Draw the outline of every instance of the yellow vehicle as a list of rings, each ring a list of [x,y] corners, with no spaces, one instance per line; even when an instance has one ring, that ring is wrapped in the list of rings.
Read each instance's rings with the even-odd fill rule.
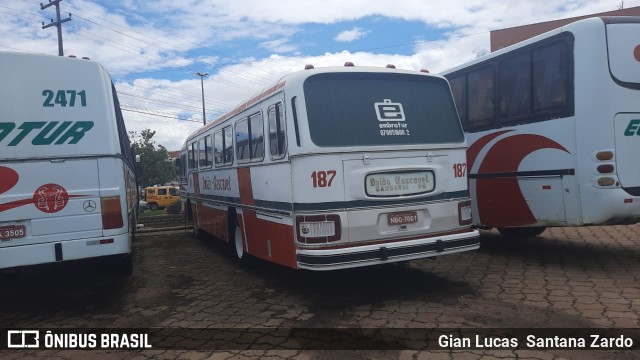
[[[170,204],[176,201],[180,200],[179,190],[178,187],[172,186],[154,186],[145,188],[145,198],[150,210],[156,210],[160,208],[164,208]]]

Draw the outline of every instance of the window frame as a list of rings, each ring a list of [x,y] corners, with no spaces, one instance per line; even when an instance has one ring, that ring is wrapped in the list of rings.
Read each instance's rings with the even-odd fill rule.
[[[565,118],[575,116],[575,61],[574,57],[575,37],[571,32],[564,32],[540,41],[501,55],[466,68],[446,75],[447,79],[465,78],[465,88],[467,119],[461,123],[465,132],[472,133],[505,127],[535,123],[560,118]],[[494,67],[494,98],[497,103],[499,99],[500,91],[498,81],[500,64],[508,59],[523,54],[528,54],[530,67],[529,71],[531,91],[530,100],[530,113],[526,115],[507,117],[501,115],[498,103],[494,104],[494,121],[489,124],[473,125],[468,121],[469,92],[468,87],[468,75],[472,72],[487,66]],[[566,74],[565,83],[565,89],[566,100],[564,106],[555,109],[536,112],[534,108],[535,95],[534,90],[533,57],[533,53],[563,43],[566,55],[562,65]]]
[[[195,141],[190,142],[187,147],[187,168],[189,173],[192,172],[197,171],[197,165],[198,165],[196,156],[197,154],[197,141],[193,140]]]
[[[217,168],[222,167],[227,167],[233,165],[235,153],[230,157],[231,161],[229,162],[225,162],[227,156],[226,145],[226,138],[225,134],[228,129],[231,133],[231,138],[233,141],[233,126],[230,124],[226,126],[221,127],[214,131],[212,139],[213,159],[214,166]],[[215,151],[216,135],[220,133],[221,142],[222,140],[220,162],[216,162]],[[234,149],[235,145],[232,140],[232,149]]]
[[[269,140],[269,146],[270,160],[275,161],[280,160],[285,158],[288,152],[287,130],[286,119],[284,108],[284,104],[281,100],[268,107],[267,112],[267,131],[266,135]],[[275,135],[276,143],[276,154],[272,153],[271,142],[271,119],[270,115],[272,110],[274,110],[275,118],[276,130]],[[282,149],[284,149],[282,153],[277,152],[279,148],[280,143],[278,135],[278,124],[283,131],[283,135],[282,138],[284,143]],[[276,111],[279,109],[281,111]]]
[[[264,122],[264,118],[262,110],[256,112],[235,121],[234,126],[234,132],[235,136],[233,137],[234,141],[235,154],[238,164],[245,163],[251,163],[262,162],[265,157]],[[253,157],[253,133],[252,129],[251,120],[256,117],[260,118],[261,126],[262,142],[262,157]],[[239,124],[244,123],[242,122],[246,122],[247,126],[247,149],[248,157],[244,157],[242,158],[238,157],[239,153],[237,139],[238,134],[237,129]]]

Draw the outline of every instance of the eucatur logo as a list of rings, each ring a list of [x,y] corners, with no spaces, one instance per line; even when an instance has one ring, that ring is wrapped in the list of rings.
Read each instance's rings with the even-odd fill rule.
[[[12,146],[16,146],[22,142],[32,131],[36,130],[35,135],[31,141],[32,145],[61,145],[68,141],[68,144],[76,144],[84,137],[85,133],[93,128],[94,123],[90,121],[62,121],[64,122],[52,121],[48,122],[44,121],[37,121],[33,122],[24,122],[19,125],[13,122],[0,122],[0,145]]]

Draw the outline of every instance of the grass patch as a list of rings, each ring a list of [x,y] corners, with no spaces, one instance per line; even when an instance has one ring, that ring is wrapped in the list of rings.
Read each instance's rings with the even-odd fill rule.
[[[164,209],[160,210],[152,211],[148,210],[143,212],[139,214],[139,217],[145,217],[161,215],[166,215],[166,213]]]

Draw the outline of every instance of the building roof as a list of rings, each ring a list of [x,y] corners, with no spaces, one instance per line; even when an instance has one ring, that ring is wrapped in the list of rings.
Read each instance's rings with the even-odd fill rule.
[[[569,18],[532,24],[502,29],[491,31],[490,35],[491,51],[493,52],[502,48],[522,41],[579,20],[594,17],[619,16],[640,16],[640,6],[583,16]]]

